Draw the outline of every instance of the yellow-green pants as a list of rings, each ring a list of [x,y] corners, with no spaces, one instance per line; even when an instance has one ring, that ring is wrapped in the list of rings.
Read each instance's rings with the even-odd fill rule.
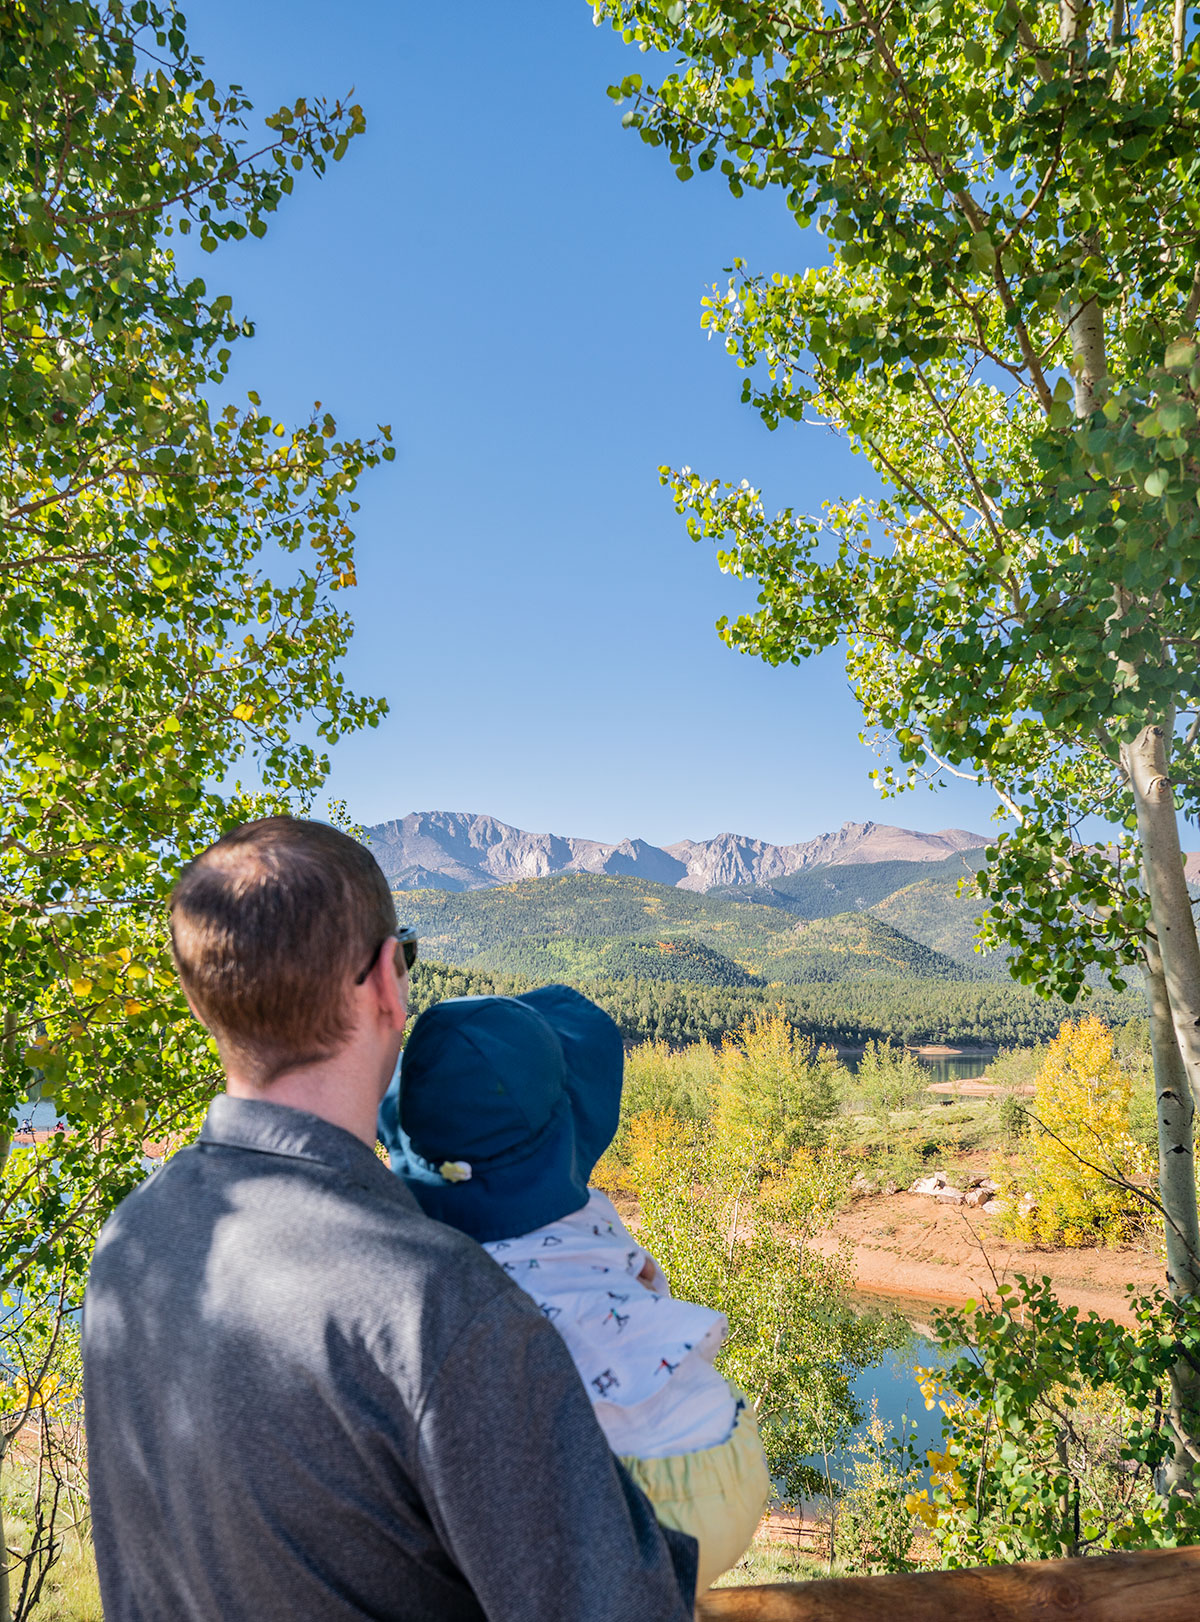
[[[692,1453],[645,1460],[627,1455],[620,1460],[650,1500],[660,1523],[696,1537],[699,1543],[698,1593],[708,1588],[721,1574],[736,1564],[749,1546],[771,1494],[772,1485],[753,1410],[734,1388],[742,1402],[731,1437],[721,1445]]]

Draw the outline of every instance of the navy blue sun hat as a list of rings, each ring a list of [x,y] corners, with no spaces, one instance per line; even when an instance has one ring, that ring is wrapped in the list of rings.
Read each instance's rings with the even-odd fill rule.
[[[623,1073],[623,1046],[617,1025],[599,1007],[567,986],[551,985],[517,997],[489,996],[446,999],[420,1014],[406,1045],[400,1067],[379,1109],[378,1131],[393,1166],[427,1214],[485,1242],[516,1237],[568,1215],[588,1202],[587,1180],[617,1129]]]

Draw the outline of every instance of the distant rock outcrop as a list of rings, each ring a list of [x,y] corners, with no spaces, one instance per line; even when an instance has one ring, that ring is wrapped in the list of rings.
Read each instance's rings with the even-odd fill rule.
[[[567,872],[604,871],[603,862],[619,848],[597,842],[528,833],[489,816],[437,811],[411,814],[402,819],[367,828],[368,841],[390,882],[397,888],[474,889]]]
[[[726,833],[704,842],[686,841],[667,847],[667,853],[687,863],[688,877],[679,881],[682,887],[705,891],[719,886],[769,882],[812,867],[869,863],[897,860],[940,861],[958,851],[985,846],[988,837],[956,829],[926,833],[873,823],[846,822],[837,830],[800,843],[781,846]]]
[[[873,823],[844,823],[841,828],[808,841],[783,846],[728,833],[703,841],[685,840],[662,849],[637,838],[612,845],[592,840],[527,832],[485,815],[438,811],[416,813],[366,829],[368,841],[394,889],[436,888],[460,891],[570,873],[619,874],[702,892],[721,886],[767,883],[811,867],[900,860],[937,862],[958,851],[984,846],[987,837],[956,828],[930,834]]]

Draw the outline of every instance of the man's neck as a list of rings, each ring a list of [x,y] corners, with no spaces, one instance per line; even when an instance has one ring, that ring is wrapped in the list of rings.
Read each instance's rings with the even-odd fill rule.
[[[227,1069],[226,1090],[230,1096],[268,1102],[309,1113],[349,1132],[369,1146],[373,1146],[377,1136],[376,1119],[381,1090],[375,1075],[356,1073],[354,1067],[345,1061],[332,1060],[283,1074],[265,1085],[259,1085]]]
[[[350,1033],[336,1053],[286,1071],[265,1085],[259,1084],[237,1048],[219,1044],[226,1074],[226,1091],[232,1096],[265,1101],[308,1112],[351,1133],[372,1148],[376,1140],[378,1107],[398,1059],[408,1010],[408,975],[393,938],[391,952],[381,954],[362,985],[352,989]]]

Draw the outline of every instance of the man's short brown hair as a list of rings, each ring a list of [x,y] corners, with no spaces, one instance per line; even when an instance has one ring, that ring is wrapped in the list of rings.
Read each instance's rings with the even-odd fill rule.
[[[397,926],[394,904],[385,877],[368,849],[327,824],[278,815],[246,824],[215,842],[188,866],[173,889],[170,904],[172,944],[181,982],[201,1020],[213,1033],[227,1062],[233,1058],[262,1086],[296,1066],[330,1057],[348,1034],[349,992],[352,983]]]

